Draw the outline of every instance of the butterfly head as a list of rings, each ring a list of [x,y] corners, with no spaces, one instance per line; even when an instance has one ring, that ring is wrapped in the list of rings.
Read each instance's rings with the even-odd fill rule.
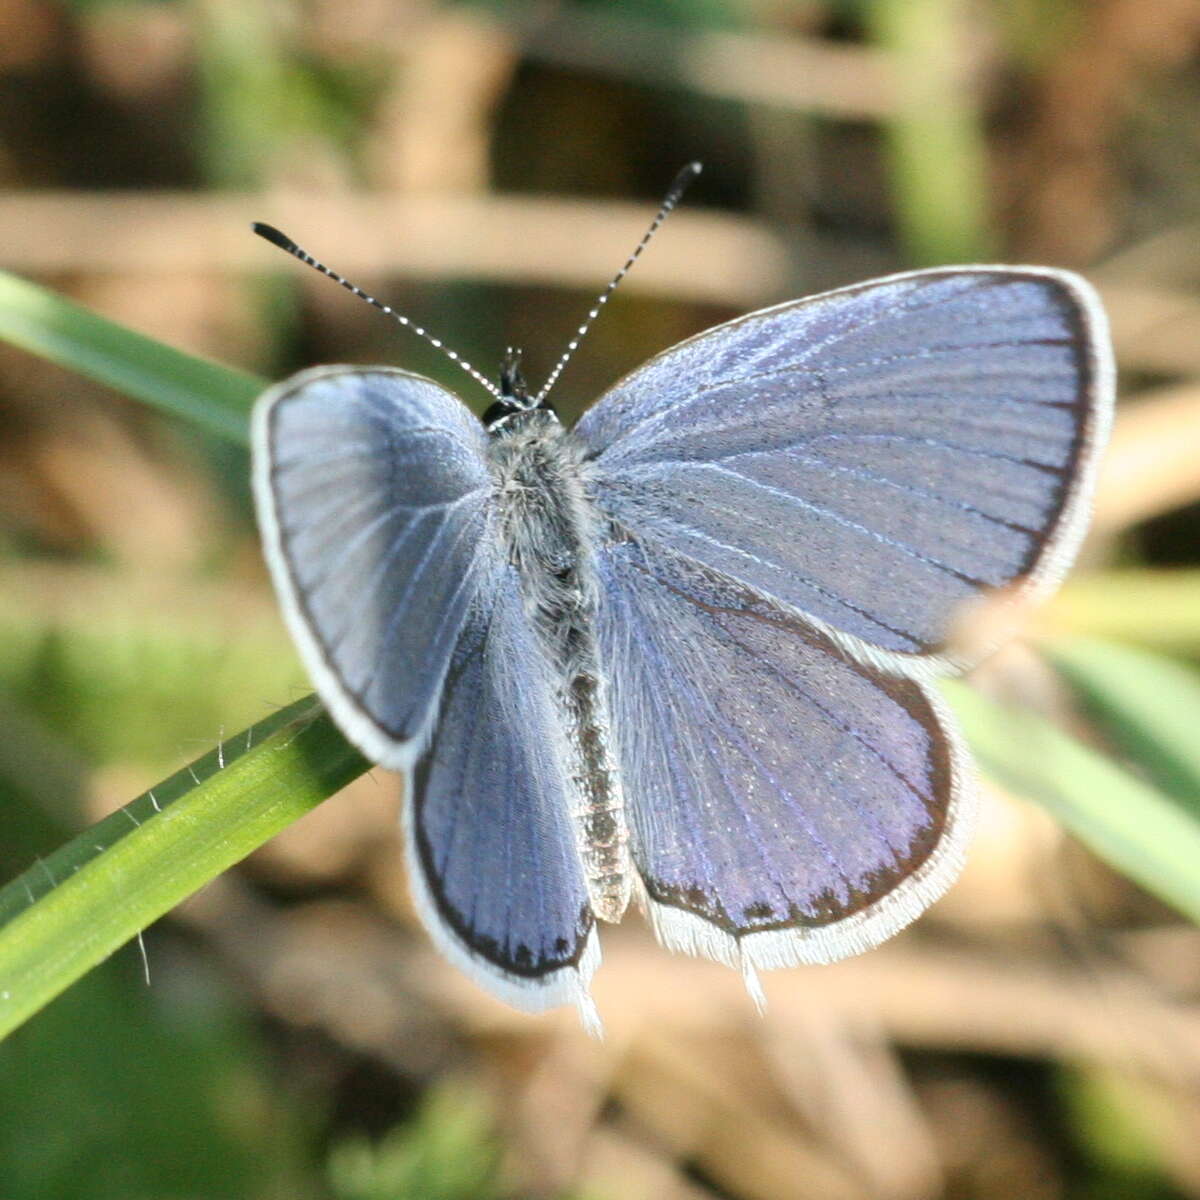
[[[499,397],[485,412],[482,419],[485,426],[490,430],[495,429],[508,419],[520,413],[541,410],[556,415],[555,411],[542,395],[531,395],[521,369],[522,352],[519,348],[507,347],[502,364],[499,379]]]

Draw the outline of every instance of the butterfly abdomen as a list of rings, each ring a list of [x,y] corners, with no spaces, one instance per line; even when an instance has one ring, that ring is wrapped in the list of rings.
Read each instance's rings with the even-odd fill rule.
[[[574,826],[592,908],[604,920],[618,920],[627,905],[631,886],[624,807],[612,744],[605,684],[599,666],[595,635],[596,580],[591,558],[594,518],[580,480],[578,451],[551,412],[536,409],[510,418],[493,433],[489,456],[495,479],[501,531],[510,559],[519,574],[527,611],[557,682],[557,700],[563,716],[568,772],[575,789]]]

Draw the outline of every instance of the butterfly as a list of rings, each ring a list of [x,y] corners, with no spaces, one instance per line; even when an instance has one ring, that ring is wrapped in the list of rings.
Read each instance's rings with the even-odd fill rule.
[[[613,385],[567,430],[546,397],[587,323],[536,395],[510,352],[497,388],[450,352],[496,399],[482,420],[440,383],[391,367],[317,366],[269,389],[253,414],[254,491],[264,550],[287,624],[323,703],[348,739],[373,761],[404,773],[406,853],[416,908],[438,948],[483,988],[523,1011],[574,1003],[588,1029],[600,1028],[588,985],[600,961],[598,921],[617,921],[633,899],[665,947],[734,966],[761,1002],[757,970],[837,960],[877,945],[916,918],[958,875],[976,807],[973,767],[936,682],[973,664],[953,636],[963,613],[992,593],[1033,600],[1055,588],[1081,543],[1112,408],[1114,369],[1104,313],[1092,288],[1073,272],[1038,267],[968,266],[907,272],[753,312],[669,348]],[[589,314],[591,321],[699,168],[685,168],[639,246]],[[255,231],[358,292],[270,226]]]

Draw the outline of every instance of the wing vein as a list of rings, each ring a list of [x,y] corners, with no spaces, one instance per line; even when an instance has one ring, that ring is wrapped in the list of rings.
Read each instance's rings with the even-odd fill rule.
[[[802,356],[796,360],[795,367],[803,366],[817,354],[880,320],[878,314],[872,314],[856,321],[850,321],[824,338],[805,346]],[[629,424],[623,432],[621,441],[626,442],[637,431],[652,423],[661,422],[677,408],[688,403],[697,394],[692,392],[646,415],[640,420]],[[921,289],[913,288],[912,292],[898,305],[892,307],[884,314],[884,318],[890,321],[900,314],[909,315],[942,303],[944,298],[940,296],[920,301]],[[967,282],[953,297],[958,300],[965,293],[985,286],[990,281],[986,275]],[[804,301],[798,307],[805,307]]]
[[[701,712],[707,712],[712,725],[721,728],[737,742],[745,758],[752,763],[759,761],[748,750],[736,731],[707,695],[703,695],[679,669],[677,663],[667,657],[650,634],[643,641],[665,675],[674,678],[679,693],[690,698]],[[712,744],[704,743],[702,748],[706,758],[713,765],[734,808],[738,813],[766,873],[785,901],[789,899],[773,878],[774,873],[761,833],[755,826],[733,786],[724,765],[716,756]],[[824,856],[829,864],[849,887],[849,880],[827,845],[800,813],[800,822],[813,844]],[[769,783],[786,802],[794,803],[790,795],[769,773],[763,771]],[[712,863],[702,839],[694,839],[693,843],[699,851],[702,859],[711,870]],[[650,689],[652,704],[659,708],[654,689]]]
[[[880,532],[869,528],[838,513],[834,510],[755,479],[740,472],[714,462],[701,464],[702,468],[712,470],[739,479],[787,504],[791,504],[827,517],[836,523],[891,547],[916,560],[927,564],[971,585],[982,586],[988,582],[967,574],[934,557],[923,553],[914,547]]]

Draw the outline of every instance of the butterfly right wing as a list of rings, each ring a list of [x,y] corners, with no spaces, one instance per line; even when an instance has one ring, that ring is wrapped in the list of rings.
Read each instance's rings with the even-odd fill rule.
[[[348,737],[369,757],[384,766],[407,770],[428,737],[453,650],[490,571],[488,527],[491,481],[485,457],[486,435],[476,418],[451,392],[422,377],[387,368],[322,367],[297,375],[265,393],[254,411],[253,431],[255,497],[266,556],[286,620],[320,696]]]
[[[490,576],[487,594],[464,632],[447,675],[439,720],[426,755],[418,762],[406,807],[408,862],[418,908],[435,941],[449,960],[502,1000],[527,1012],[564,1004],[576,1004],[586,1028],[598,1033],[599,1024],[587,987],[600,958],[599,943],[574,836],[571,813],[577,805],[551,673],[524,607],[515,568],[505,561]]]
[[[929,677],[974,660],[956,635],[975,602],[992,592],[1030,601],[1051,591],[1070,564],[1084,531],[1099,456],[1112,415],[1113,356],[1103,312],[1089,284],[1069,272],[1023,267],[966,267],[916,271],[765,309],[712,329],[667,350],[622,380],[585,413],[573,431],[589,448],[595,504],[620,525],[732,578],[818,625],[859,659],[895,673]]]

